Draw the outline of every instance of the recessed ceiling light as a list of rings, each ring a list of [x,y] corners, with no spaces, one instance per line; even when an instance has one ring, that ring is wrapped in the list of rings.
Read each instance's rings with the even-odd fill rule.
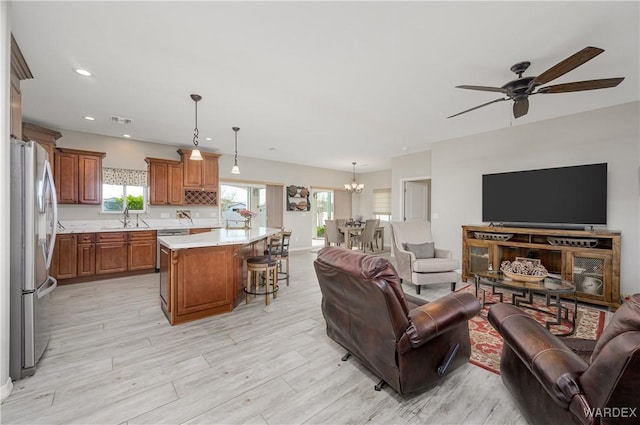
[[[404,147],[401,148],[402,151],[406,151],[408,149],[406,146]]]
[[[83,69],[74,69],[74,71],[80,75],[88,77],[92,76],[92,73],[87,70]]]
[[[213,139],[210,137],[206,137],[205,140],[210,141]]]
[[[83,118],[86,120],[91,121],[95,121],[95,118],[90,116],[84,116]]]
[[[127,138],[131,138],[131,135],[127,134],[123,134],[123,137]]]

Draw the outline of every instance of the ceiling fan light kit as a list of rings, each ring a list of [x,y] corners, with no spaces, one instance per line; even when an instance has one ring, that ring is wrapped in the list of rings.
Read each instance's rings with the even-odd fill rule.
[[[527,61],[517,63],[510,68],[519,78],[505,84],[501,87],[466,85],[455,86],[458,88],[481,91],[495,92],[504,94],[505,96],[452,115],[446,118],[455,117],[491,104],[508,100],[513,100],[513,115],[516,119],[527,114],[529,109],[529,96],[537,94],[564,93],[608,88],[615,87],[623,81],[624,77],[601,79],[567,83],[541,87],[540,86],[560,77],[604,52],[602,48],[592,47],[587,47],[560,62],[537,76],[522,77],[523,73],[528,69],[531,63]]]

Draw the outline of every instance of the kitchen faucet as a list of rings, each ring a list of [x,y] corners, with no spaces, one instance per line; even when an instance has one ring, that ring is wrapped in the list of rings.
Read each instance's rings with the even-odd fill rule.
[[[129,208],[127,207],[125,207],[123,214],[123,220],[121,220],[124,226],[122,227],[126,228],[128,225],[130,221],[129,212]]]

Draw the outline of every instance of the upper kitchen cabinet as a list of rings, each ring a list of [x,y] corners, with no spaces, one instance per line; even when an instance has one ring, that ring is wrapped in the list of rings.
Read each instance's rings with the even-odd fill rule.
[[[102,158],[107,154],[100,152],[96,152],[62,148],[56,148],[54,154],[55,161],[54,170],[55,183],[58,194],[58,203],[65,204],[83,204],[100,205],[102,201]]]
[[[154,158],[144,158],[148,165],[149,205],[183,205],[184,201],[183,172],[183,166],[182,162],[178,161]]]
[[[192,150],[186,149],[179,149],[178,152],[181,156],[183,165],[183,184],[185,189],[192,189],[217,192],[218,188],[218,159],[220,155],[206,152],[201,152],[203,161],[189,160]]]
[[[16,41],[12,34],[11,39],[11,69],[10,74],[11,78],[10,91],[10,132],[12,136],[19,140],[23,140],[22,127],[22,113],[20,80],[34,78],[24,58]]]
[[[29,123],[23,123],[23,140],[28,141],[32,140],[37,142],[47,150],[52,168],[54,168],[54,152],[56,145],[56,140],[63,136],[60,132]]]

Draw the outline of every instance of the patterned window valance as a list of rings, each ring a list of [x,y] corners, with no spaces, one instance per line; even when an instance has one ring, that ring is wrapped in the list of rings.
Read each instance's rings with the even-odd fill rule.
[[[147,171],[115,168],[109,168],[103,167],[102,172],[103,184],[117,185],[140,186],[147,186]]]

